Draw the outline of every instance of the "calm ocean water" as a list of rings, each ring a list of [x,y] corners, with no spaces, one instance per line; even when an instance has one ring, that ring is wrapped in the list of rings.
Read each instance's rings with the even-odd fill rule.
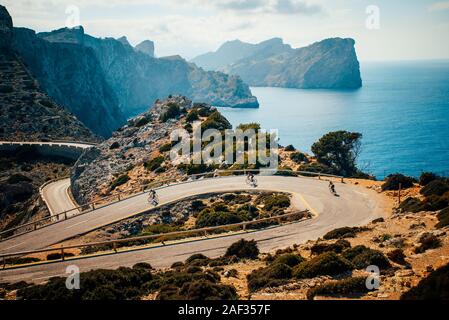
[[[364,81],[364,87],[356,91],[310,90],[271,88],[252,88],[253,94],[259,98],[260,109],[221,109],[222,113],[235,125],[251,122],[258,122],[266,129],[279,129],[281,145],[293,144],[298,149],[309,152],[312,144],[324,134],[330,131],[341,130],[355,131],[363,133],[363,148],[359,163],[361,169],[381,178],[390,173],[399,172],[417,177],[423,171],[431,171],[449,175],[449,61],[433,61],[429,62],[379,62],[362,64],[362,77]]]

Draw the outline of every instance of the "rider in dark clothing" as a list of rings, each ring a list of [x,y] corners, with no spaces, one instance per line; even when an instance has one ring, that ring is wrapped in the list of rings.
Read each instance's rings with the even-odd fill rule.
[[[153,201],[156,199],[156,191],[153,189],[152,188],[149,192],[149,198],[152,202]]]
[[[331,180],[329,183],[329,187],[331,191],[331,192],[335,194],[336,193],[335,188],[335,186]]]

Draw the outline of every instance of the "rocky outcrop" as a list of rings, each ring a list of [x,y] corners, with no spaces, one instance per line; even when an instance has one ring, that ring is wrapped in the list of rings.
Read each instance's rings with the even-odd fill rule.
[[[141,52],[148,55],[153,58],[155,57],[155,49],[154,42],[149,40],[145,40],[135,46],[135,50],[139,52]]]
[[[192,105],[192,101],[183,96],[173,96],[165,100],[158,101],[146,112],[132,119],[117,131],[113,133],[112,137],[99,145],[86,151],[78,160],[72,170],[71,181],[72,194],[79,203],[85,203],[99,196],[109,195],[111,182],[120,175],[127,174],[134,177],[129,183],[135,188],[139,188],[146,174],[153,174],[145,170],[144,163],[155,157],[160,155],[158,150],[161,145],[169,142],[170,133],[174,130],[182,127],[183,123],[179,120],[173,119],[165,122],[159,121],[161,114],[166,110],[167,106],[175,104],[182,109],[189,109]],[[166,172],[153,175],[147,179],[164,178],[164,175],[176,174],[167,168]],[[175,172],[177,168],[172,168]]]
[[[0,15],[1,43],[11,42],[11,48],[19,55],[35,78],[40,82],[43,90],[59,104],[63,105],[74,114],[89,128],[96,133],[106,137],[110,136],[112,132],[126,122],[126,118],[142,112],[157,99],[166,97],[173,94],[181,94],[191,97],[194,101],[211,103],[217,106],[236,107],[258,107],[257,99],[251,94],[248,86],[235,76],[227,76],[220,73],[206,72],[181,58],[177,59],[166,58],[158,59],[152,57],[151,42],[146,41],[134,49],[125,37],[114,39],[110,38],[98,39],[85,34],[82,26],[71,29],[66,28],[37,34],[32,30],[24,28],[12,28],[12,21],[3,6]]]
[[[33,78],[21,60],[11,49],[11,41],[6,41],[12,34],[12,21],[6,9],[0,6],[0,29],[2,45],[0,49],[0,140],[17,141],[62,140],[91,141],[98,141],[96,137],[73,115],[65,109],[57,104],[41,90],[39,82]]]
[[[5,7],[0,5],[0,49],[10,48],[9,47],[12,33],[13,23],[11,17]]]
[[[58,103],[65,106],[81,121],[94,132],[103,136],[108,136],[117,128],[123,124],[126,120],[118,105],[118,100],[111,86],[106,82],[103,70],[99,67],[99,63],[93,51],[86,47],[78,44],[78,40],[83,33],[82,29],[74,29],[69,38],[60,33],[51,34],[51,41],[44,40],[37,36],[33,30],[22,28],[14,28],[12,47],[22,58],[33,75],[41,84],[46,93]]]
[[[355,49],[355,41],[351,39],[332,38],[324,40],[303,48],[295,49],[283,44],[281,39],[275,39],[255,45],[233,42],[223,46],[215,53],[193,59],[193,61],[206,67],[214,67],[219,70],[227,73],[240,76],[245,82],[253,86],[263,86],[297,88],[314,89],[355,89],[363,86],[360,74],[360,68]],[[231,55],[232,60],[222,58],[229,51],[241,52],[240,55]]]
[[[65,28],[51,32],[38,34],[40,38],[47,41],[63,43],[77,39],[77,44],[83,48],[91,48],[98,62],[98,65],[105,75],[105,79],[116,95],[121,110],[129,117],[145,110],[157,99],[166,97],[172,94],[178,94],[188,96],[195,102],[204,102],[223,107],[258,107],[257,99],[252,95],[248,86],[237,76],[229,76],[219,72],[206,72],[195,65],[187,62],[179,56],[167,57],[157,59],[150,56],[151,43],[146,42],[133,49],[125,39],[117,40],[112,38],[100,39],[84,34],[79,36],[80,29],[75,30]]]
[[[72,141],[98,141],[98,138],[87,128],[72,114],[61,106],[56,103],[41,90],[38,81],[33,78],[18,57],[14,54],[0,49],[0,140],[15,141],[69,140]]]
[[[209,52],[192,59],[191,62],[207,70],[222,70],[228,66],[233,64],[240,60],[256,55],[260,55],[263,54],[267,56],[274,55],[286,52],[290,52],[292,49],[290,45],[283,43],[282,39],[278,38],[273,38],[257,44],[246,43],[239,40],[235,40],[226,42],[215,52]]]

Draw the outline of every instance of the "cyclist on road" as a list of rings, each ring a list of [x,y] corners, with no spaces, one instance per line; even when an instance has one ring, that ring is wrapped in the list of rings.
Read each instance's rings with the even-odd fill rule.
[[[153,189],[152,188],[149,192],[149,196],[148,201],[151,203],[156,206],[158,203],[156,191]]]
[[[334,194],[336,194],[335,186],[333,182],[331,180],[329,183],[329,187],[330,191]]]

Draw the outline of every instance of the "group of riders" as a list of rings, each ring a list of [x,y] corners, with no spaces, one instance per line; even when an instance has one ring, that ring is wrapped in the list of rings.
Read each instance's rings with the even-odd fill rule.
[[[154,189],[151,189],[149,192],[148,202],[154,206],[157,206],[159,203],[158,195]],[[248,172],[246,178],[246,183],[254,188],[257,187],[257,181],[254,175],[254,173],[250,172]],[[330,192],[334,195],[337,195],[334,184],[331,180],[329,183],[329,188]]]

